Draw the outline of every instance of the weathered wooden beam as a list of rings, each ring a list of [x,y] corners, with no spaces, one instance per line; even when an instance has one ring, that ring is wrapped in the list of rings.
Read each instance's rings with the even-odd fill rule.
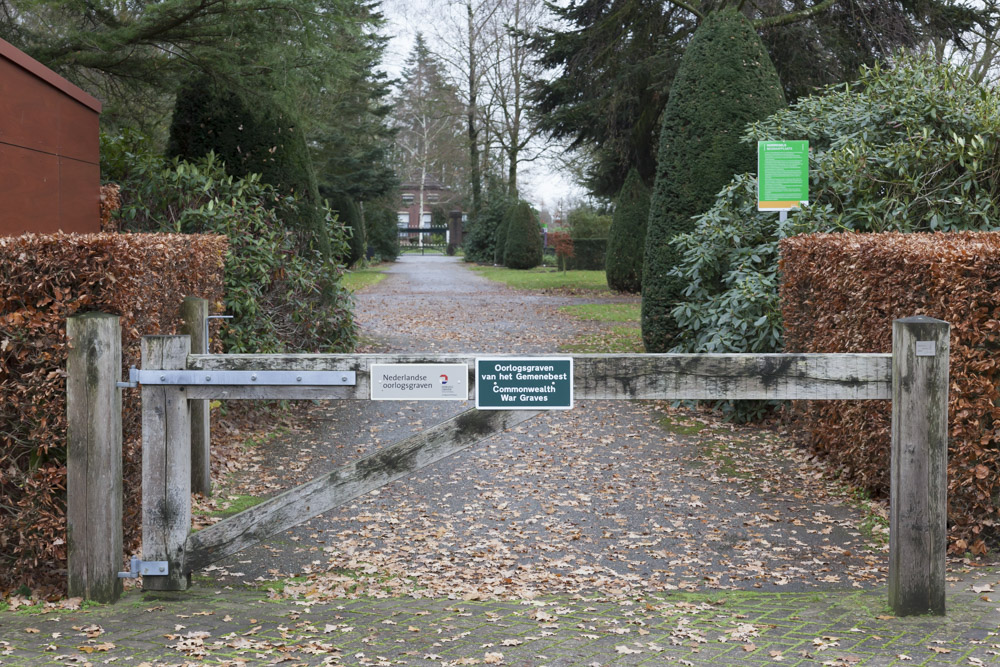
[[[142,511],[143,522],[142,543],[143,561],[168,561],[169,573],[165,576],[143,576],[143,588],[147,590],[185,590],[189,586],[190,576],[184,566],[184,546],[191,524],[190,414],[187,393],[183,387],[175,386],[145,385],[141,387],[143,468]],[[141,367],[168,370],[182,369],[190,350],[190,339],[186,336],[144,336],[141,343]]]
[[[619,354],[615,355],[560,355],[574,357],[574,399],[687,399],[726,400],[765,399],[850,400],[891,398],[891,354],[714,354],[692,355],[670,354]],[[191,398],[248,399],[280,398],[293,399],[367,399],[370,391],[368,370],[372,363],[465,363],[469,368],[470,391],[474,389],[474,355],[191,355],[187,368],[195,370],[353,370],[359,375],[355,387],[279,387],[191,386]]]
[[[117,601],[122,591],[121,580],[116,576],[122,564],[123,548],[122,512],[122,455],[121,396],[116,384],[121,374],[121,336],[118,316],[99,313],[89,313],[68,318],[67,324],[69,351],[67,365],[67,506],[68,595],[104,603]]]
[[[456,453],[501,431],[512,427],[537,415],[538,411],[482,411],[470,409],[442,423],[277,496],[189,536],[186,546],[186,567],[190,573],[255,544],[272,535],[295,526],[313,517]]]
[[[209,400],[192,400],[190,405],[191,413],[191,484],[192,492],[207,496],[211,495],[210,411]],[[181,314],[182,322],[181,333],[190,337],[192,354],[208,354],[208,310],[209,303],[206,299],[189,296],[184,299],[181,306]]]
[[[950,327],[947,322],[920,316],[897,320],[893,324],[893,396],[891,426],[890,552],[888,588],[890,606],[896,615],[945,614],[945,577],[947,538],[947,464]]]

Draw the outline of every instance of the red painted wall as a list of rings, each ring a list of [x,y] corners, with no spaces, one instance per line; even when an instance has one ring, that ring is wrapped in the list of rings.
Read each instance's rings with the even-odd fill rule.
[[[49,233],[57,231],[86,233],[100,231],[99,101],[7,43],[0,39],[0,235],[18,235],[26,232]]]

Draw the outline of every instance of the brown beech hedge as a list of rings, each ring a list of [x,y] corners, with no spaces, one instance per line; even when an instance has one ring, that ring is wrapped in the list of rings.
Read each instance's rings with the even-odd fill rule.
[[[139,342],[142,335],[175,333],[182,299],[191,294],[221,304],[226,238],[219,236],[148,234],[56,235],[0,236],[0,593],[22,585],[58,593],[65,587],[66,536],[65,515],[66,467],[65,367],[67,354],[66,319],[76,313],[98,311],[121,315],[124,378],[130,365],[139,365]],[[141,489],[140,406],[135,390],[123,390],[124,533],[127,552],[138,547],[141,525]]]
[[[985,553],[985,540],[997,540],[1000,505],[1000,306],[1000,233],[965,232],[925,234],[819,234],[793,237],[781,241],[782,307],[787,352],[891,352],[891,321],[911,315],[926,315],[950,322],[951,328],[948,493],[952,551]],[[796,403],[794,412],[813,447],[840,465],[847,477],[876,495],[888,495],[890,476],[890,402],[835,402]]]

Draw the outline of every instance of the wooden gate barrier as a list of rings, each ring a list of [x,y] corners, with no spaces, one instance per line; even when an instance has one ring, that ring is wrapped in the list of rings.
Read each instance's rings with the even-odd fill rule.
[[[388,363],[460,363],[468,367],[470,392],[475,382],[474,355],[191,355],[189,336],[148,336],[142,342],[143,533],[141,558],[132,561],[147,590],[184,590],[190,584],[190,573],[538,415],[535,410],[491,411],[474,408],[197,532],[190,533],[192,475],[191,404],[208,399],[369,399],[369,366]],[[946,492],[949,324],[922,316],[893,322],[893,354],[643,354],[573,355],[574,392],[576,400],[741,400],[745,399],[892,400],[889,603],[897,615],[945,613]],[[70,354],[67,379],[69,436],[68,522],[70,594],[106,601],[116,600],[121,590],[117,571],[122,560],[120,391],[114,385],[121,366],[118,317],[92,313],[69,320]],[[291,384],[261,385],[255,372],[287,371],[298,379]]]

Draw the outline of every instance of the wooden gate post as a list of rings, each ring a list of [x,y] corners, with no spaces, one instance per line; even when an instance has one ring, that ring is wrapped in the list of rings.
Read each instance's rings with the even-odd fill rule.
[[[143,588],[147,590],[186,590],[190,582],[190,574],[185,574],[185,544],[191,525],[191,498],[190,413],[187,395],[183,386],[141,385],[143,470],[142,503],[143,530],[142,535],[143,561],[167,561],[169,570],[166,576],[143,576]],[[186,336],[144,336],[141,345],[142,369],[184,370],[190,349],[190,338]]]
[[[70,596],[106,603],[118,601],[123,585],[117,575],[122,564],[123,548],[122,507],[122,455],[121,396],[116,384],[121,374],[121,336],[118,316],[93,312],[70,317],[67,322],[69,349],[67,364],[67,504],[68,592]]]
[[[893,329],[890,520],[889,605],[897,616],[924,614],[945,615],[945,571],[947,540],[947,465],[950,326],[947,322],[923,316],[894,320]]]
[[[210,414],[209,400],[193,400],[190,405],[191,409],[191,491],[206,496],[211,496]],[[189,296],[184,299],[181,308],[181,314],[183,321],[181,332],[191,338],[191,354],[208,354],[207,326],[208,320],[208,300]]]

